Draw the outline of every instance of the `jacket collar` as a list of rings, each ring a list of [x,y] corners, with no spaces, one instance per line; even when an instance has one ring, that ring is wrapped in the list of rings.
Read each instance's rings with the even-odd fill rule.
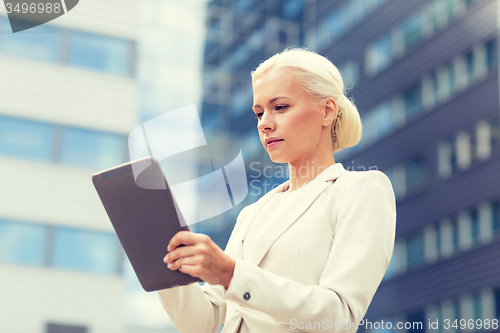
[[[324,192],[330,182],[335,180],[346,171],[341,163],[335,163],[323,171],[314,179],[293,195],[301,196],[303,200],[293,200],[293,203],[287,203],[292,206],[283,209],[283,215],[272,223],[267,225],[261,236],[256,243],[250,262],[258,266],[273,243],[309,208],[320,194]],[[245,227],[240,230],[238,237],[241,242],[244,240],[252,224],[257,218],[262,209],[272,197],[288,187],[289,179],[267,193],[253,205],[242,223]]]

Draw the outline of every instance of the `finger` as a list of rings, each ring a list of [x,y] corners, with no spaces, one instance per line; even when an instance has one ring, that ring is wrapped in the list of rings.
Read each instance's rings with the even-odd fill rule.
[[[193,265],[183,265],[178,269],[183,273],[188,274],[194,277],[202,278],[201,277],[202,273],[201,272],[199,266]]]
[[[190,245],[194,244],[193,233],[189,231],[179,231],[174,235],[170,241],[168,247],[167,245],[167,250],[170,252],[176,249],[179,245],[183,244],[184,245]]]
[[[181,246],[170,252],[163,258],[164,262],[168,264],[171,263],[176,260],[183,257],[188,257],[194,255],[196,251],[194,247],[194,246],[189,245],[191,246]]]
[[[200,266],[201,260],[200,256],[196,256],[184,257],[176,260],[171,263],[170,262],[167,266],[168,268],[174,270],[178,269],[182,266]]]

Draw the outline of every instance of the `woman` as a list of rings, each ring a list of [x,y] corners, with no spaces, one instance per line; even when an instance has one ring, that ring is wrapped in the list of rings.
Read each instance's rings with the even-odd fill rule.
[[[333,154],[339,149],[355,145],[361,137],[361,125],[358,111],[350,100],[344,96],[342,79],[336,67],[324,57],[305,49],[289,49],[269,58],[252,73],[254,100],[253,110],[258,120],[257,128],[263,145],[273,162],[288,163],[291,178],[240,212],[225,251],[221,250],[208,236],[182,231],[173,237],[168,246],[168,253],[164,260],[169,267],[200,278],[208,283],[202,286],[195,284],[159,291],[161,302],[176,327],[182,332],[215,332],[224,324],[223,332],[355,332],[369,305],[391,259],[394,243],[396,215],[394,194],[389,179],[380,171],[346,171],[341,163],[335,163]]]

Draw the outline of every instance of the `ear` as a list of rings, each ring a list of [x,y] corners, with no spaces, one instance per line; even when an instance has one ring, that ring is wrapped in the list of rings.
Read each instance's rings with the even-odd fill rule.
[[[337,105],[335,101],[331,96],[323,101],[323,118],[322,122],[323,126],[331,126],[333,123],[337,115]]]

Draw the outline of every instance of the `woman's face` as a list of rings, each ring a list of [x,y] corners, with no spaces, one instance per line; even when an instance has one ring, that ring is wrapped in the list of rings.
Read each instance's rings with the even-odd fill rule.
[[[304,164],[314,160],[324,154],[325,136],[322,132],[325,121],[319,106],[302,87],[296,80],[294,74],[289,70],[281,68],[273,68],[254,82],[254,104],[253,108],[258,120],[257,126],[261,142],[268,153],[272,161],[276,163],[291,163]],[[280,139],[280,141],[273,144],[265,143],[268,138]]]

